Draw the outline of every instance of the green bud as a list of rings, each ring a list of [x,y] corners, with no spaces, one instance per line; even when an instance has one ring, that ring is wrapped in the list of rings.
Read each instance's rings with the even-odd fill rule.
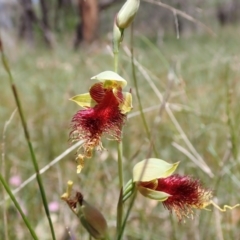
[[[128,27],[130,25],[134,18],[138,10],[140,2],[140,0],[127,0],[117,15],[117,19],[116,21],[117,25],[120,29],[124,29]]]
[[[80,208],[78,214],[77,214],[82,224],[90,234],[90,235],[96,239],[103,239],[106,237],[107,233],[107,223],[104,217],[100,211],[93,206],[88,203],[84,200],[83,200]]]

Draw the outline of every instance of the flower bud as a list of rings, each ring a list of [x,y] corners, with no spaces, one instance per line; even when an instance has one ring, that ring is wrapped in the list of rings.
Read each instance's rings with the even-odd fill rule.
[[[81,210],[78,212],[80,213],[79,218],[82,224],[91,235],[92,236],[97,239],[102,239],[106,237],[107,233],[107,223],[104,217],[98,209],[88,203],[84,200],[82,202]]]
[[[79,192],[75,192],[74,196],[72,196],[72,189],[73,183],[72,181],[68,181],[68,185],[66,193],[63,194],[61,198],[65,201],[76,216],[78,217],[82,224],[89,233],[90,235],[96,239],[105,239],[107,236],[107,227],[108,229],[107,223],[104,217],[100,211],[96,208],[84,200],[83,195]]]
[[[130,25],[134,18],[138,10],[140,2],[140,0],[127,0],[126,2],[118,13],[116,22],[118,27],[121,29],[125,29],[126,28]]]

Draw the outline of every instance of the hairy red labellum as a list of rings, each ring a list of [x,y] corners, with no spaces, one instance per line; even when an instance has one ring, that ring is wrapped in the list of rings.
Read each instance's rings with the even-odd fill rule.
[[[201,185],[200,181],[193,178],[189,176],[182,176],[175,174],[165,178],[160,178],[156,180],[158,181],[157,185],[151,184],[150,183],[144,187],[150,188],[156,191],[159,191],[167,193],[170,195],[164,202],[163,200],[163,205],[170,211],[174,210],[181,221],[184,216],[187,217],[193,213],[191,208],[195,208],[202,209],[208,205],[212,197],[212,192],[206,189]]]
[[[101,135],[106,134],[112,136],[115,140],[120,140],[122,127],[124,123],[126,116],[122,114],[119,108],[120,101],[118,100],[122,98],[122,92],[119,90],[116,95],[113,93],[113,89],[104,89],[102,83],[96,83],[90,90],[90,96],[98,103],[94,107],[78,111],[74,116],[72,120],[72,132],[70,133],[70,137],[73,141],[80,140],[85,140],[84,147],[85,150],[98,146],[102,147],[101,146]]]

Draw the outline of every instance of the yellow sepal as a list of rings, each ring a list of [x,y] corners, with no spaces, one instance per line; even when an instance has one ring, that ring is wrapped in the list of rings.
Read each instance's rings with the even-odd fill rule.
[[[82,107],[84,108],[93,107],[97,104],[96,103],[91,97],[89,93],[87,93],[83,94],[77,95],[69,99],[70,100],[76,103]]]

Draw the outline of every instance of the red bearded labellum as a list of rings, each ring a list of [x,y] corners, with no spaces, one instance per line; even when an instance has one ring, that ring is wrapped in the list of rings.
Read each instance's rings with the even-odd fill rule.
[[[72,119],[72,131],[70,134],[70,139],[73,141],[84,140],[83,148],[86,156],[91,152],[94,147],[98,147],[98,149],[102,149],[101,136],[105,134],[111,136],[115,140],[121,141],[121,135],[122,127],[126,119],[126,115],[122,114],[119,108],[119,104],[122,102],[123,96],[120,87],[115,94],[112,88],[104,89],[102,83],[98,83],[93,85],[89,92],[93,100],[95,100],[97,104],[93,107],[88,108],[77,112]]]
[[[151,189],[154,185],[154,190],[164,192],[170,195],[164,202],[163,200],[163,205],[170,211],[174,210],[177,216],[180,221],[185,217],[193,216],[192,208],[202,209],[209,205],[211,201],[212,195],[212,191],[204,188],[201,184],[199,180],[194,179],[189,176],[182,176],[175,174],[165,178],[161,178],[157,179],[157,184],[152,184],[144,186]]]
[[[201,209],[207,207],[205,206],[209,204],[212,197],[212,191],[206,189],[201,185],[200,181],[193,178],[189,176],[181,176],[177,174],[170,176],[166,178],[162,178],[158,179],[158,185],[156,190],[165,192],[172,195],[166,199],[163,203],[164,206],[172,212],[172,208],[176,213],[180,221],[185,216],[187,217],[193,214],[192,209],[193,208]]]

